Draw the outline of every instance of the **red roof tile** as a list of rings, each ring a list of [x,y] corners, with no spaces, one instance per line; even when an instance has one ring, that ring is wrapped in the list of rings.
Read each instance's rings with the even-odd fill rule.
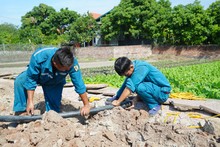
[[[94,19],[96,19],[100,17],[101,15],[101,14],[90,12],[90,13]]]

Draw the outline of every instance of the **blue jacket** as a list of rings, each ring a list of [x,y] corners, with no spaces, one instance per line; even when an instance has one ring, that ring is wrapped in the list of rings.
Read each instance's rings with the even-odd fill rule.
[[[74,58],[73,66],[71,67],[69,71],[65,71],[65,72],[57,70],[54,74],[53,72],[52,61],[51,61],[53,56],[58,48],[54,48],[50,47],[52,48],[45,48],[37,49],[32,55],[26,72],[27,72],[26,82],[24,83],[24,87],[28,90],[33,90],[36,88],[37,84],[39,84],[43,86],[47,86],[59,84],[63,84],[63,86],[66,82],[65,78],[69,73],[72,83],[73,83],[75,87],[75,91],[80,94],[82,94],[86,91],[86,87],[83,81],[81,72],[78,63],[78,61]]]
[[[116,97],[118,97],[119,98],[126,86],[128,88],[133,92],[136,92],[136,90],[139,84],[143,82],[150,82],[160,87],[162,92],[168,92],[168,94],[171,90],[171,87],[168,80],[166,78],[161,71],[160,71],[155,67],[145,61],[135,60],[134,62],[133,60],[134,70],[131,76],[126,78],[124,82],[121,87],[117,93]]]

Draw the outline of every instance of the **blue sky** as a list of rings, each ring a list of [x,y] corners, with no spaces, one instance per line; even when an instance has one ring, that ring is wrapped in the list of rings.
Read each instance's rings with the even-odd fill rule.
[[[23,16],[28,12],[32,10],[34,6],[39,6],[40,3],[43,3],[53,7],[54,8],[58,11],[62,8],[67,8],[70,10],[76,11],[77,13],[82,14],[86,13],[87,11],[92,12],[103,14],[110,10],[115,6],[117,6],[120,2],[120,0],[0,0],[1,9],[0,10],[0,24],[5,23],[5,22],[14,24],[19,26],[21,24],[20,19],[21,21],[21,16]],[[177,6],[175,5],[181,4],[185,5],[194,2],[194,0],[170,0],[172,6]],[[216,1],[217,0],[200,0],[201,4],[206,8],[212,3]]]

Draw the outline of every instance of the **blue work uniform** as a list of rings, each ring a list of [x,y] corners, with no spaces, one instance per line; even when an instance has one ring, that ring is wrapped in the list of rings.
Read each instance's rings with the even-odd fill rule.
[[[67,71],[59,71],[57,70],[53,71],[52,60],[52,58],[55,53],[58,49],[59,48],[42,48],[36,50],[31,57],[30,62],[26,71],[22,72],[21,74],[16,77],[14,84],[14,104],[13,109],[15,112],[20,111],[24,111],[26,110],[27,100],[27,90],[35,90],[37,86],[37,85],[41,85],[44,93],[45,103],[46,107],[46,111],[53,110],[57,112],[60,112],[61,101],[62,95],[63,86],[65,85],[66,81],[66,77],[69,73],[69,75],[77,93],[82,94],[86,92],[86,87],[83,81],[82,76],[79,65],[78,66],[78,62],[74,57],[73,66]]]
[[[126,78],[120,89],[118,91],[115,98],[119,98],[125,88],[126,87],[130,89],[133,93],[135,92],[138,94],[148,107],[150,109],[151,109],[163,103],[168,99],[170,91],[171,91],[171,87],[168,80],[166,78],[158,69],[145,61],[136,60],[132,62],[132,63],[134,67],[134,70],[131,76]]]

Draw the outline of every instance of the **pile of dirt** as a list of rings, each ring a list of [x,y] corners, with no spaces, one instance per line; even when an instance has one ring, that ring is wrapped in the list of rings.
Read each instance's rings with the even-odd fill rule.
[[[63,146],[200,146],[217,146],[217,144],[215,136],[205,133],[200,130],[190,130],[182,125],[164,124],[157,122],[152,123],[149,118],[147,112],[143,110],[126,110],[120,107],[109,110],[103,111],[87,119],[83,124],[70,119],[64,119],[54,111],[50,111],[44,114],[42,120],[39,120],[25,124],[21,124],[13,129],[7,129],[1,130],[1,138],[0,145],[5,146],[10,146],[14,145],[19,146],[55,146],[59,147]]]

